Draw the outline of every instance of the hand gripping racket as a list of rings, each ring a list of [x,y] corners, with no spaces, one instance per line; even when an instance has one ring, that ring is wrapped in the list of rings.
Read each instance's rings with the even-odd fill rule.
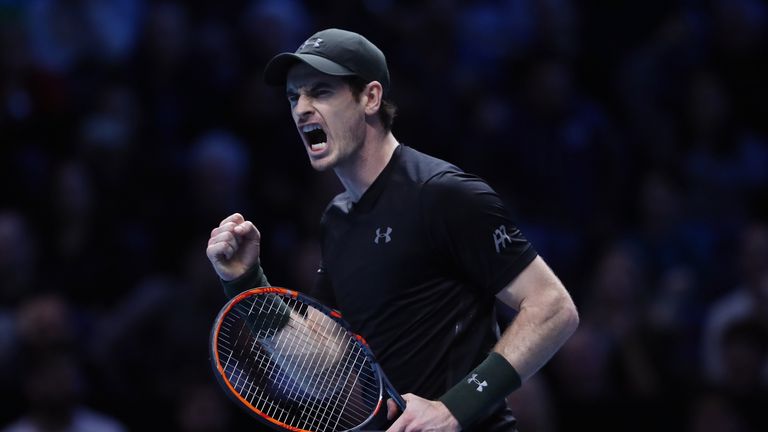
[[[265,287],[248,290],[231,299],[221,310],[214,323],[210,339],[211,361],[217,380],[231,399],[258,419],[277,430],[320,432],[360,430],[373,419],[382,407],[385,392],[394,399],[402,412],[406,404],[383,373],[365,339],[351,331],[339,312],[326,307],[310,297],[284,288]]]

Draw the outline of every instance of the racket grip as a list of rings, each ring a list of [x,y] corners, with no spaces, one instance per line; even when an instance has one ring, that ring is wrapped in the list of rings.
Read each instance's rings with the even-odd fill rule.
[[[381,374],[383,383],[388,393],[397,405],[401,413],[406,409],[406,403],[404,399],[400,395],[394,387],[386,376],[382,372]]]
[[[394,398],[393,399],[401,411],[402,413],[406,408],[406,403],[404,399],[398,394],[394,392],[390,395]]]

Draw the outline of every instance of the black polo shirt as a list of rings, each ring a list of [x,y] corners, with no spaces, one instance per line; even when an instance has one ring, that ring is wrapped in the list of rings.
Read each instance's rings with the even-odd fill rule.
[[[322,216],[322,258],[317,285],[310,294],[328,306],[338,309],[355,330],[367,340],[387,376],[401,394],[412,393],[431,400],[437,399],[484,360],[499,337],[494,308],[495,295],[517,276],[538,254],[512,223],[501,199],[483,180],[441,160],[400,144],[383,171],[355,204],[346,192],[336,196]],[[475,431],[513,431],[514,419],[501,403],[489,418],[471,429]],[[237,280],[224,283],[225,291],[230,298],[253,285],[254,272],[250,271]]]
[[[498,338],[494,309],[495,295],[519,274],[536,256],[535,250],[512,223],[501,199],[486,182],[445,162],[400,144],[383,171],[356,204],[345,191],[333,199],[322,218],[322,260],[319,281],[312,295],[341,311],[343,316],[369,343],[386,374],[400,393],[410,392],[429,399],[437,399],[484,359]]]

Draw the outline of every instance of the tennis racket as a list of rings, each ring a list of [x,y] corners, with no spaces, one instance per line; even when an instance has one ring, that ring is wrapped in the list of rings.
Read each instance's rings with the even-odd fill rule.
[[[323,305],[313,298],[294,291],[276,287],[262,287],[246,291],[233,298],[222,308],[213,325],[210,341],[211,362],[217,380],[231,399],[259,420],[277,430],[321,432],[362,430],[379,412],[384,402],[384,392],[394,399],[402,413],[406,404],[383,373],[366,341],[352,331],[339,312]]]

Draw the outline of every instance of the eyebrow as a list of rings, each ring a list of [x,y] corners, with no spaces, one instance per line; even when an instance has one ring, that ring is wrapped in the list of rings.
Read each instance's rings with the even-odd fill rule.
[[[334,88],[331,84],[325,81],[317,81],[307,85],[302,85],[298,86],[298,89],[290,88],[286,90],[286,96],[290,96],[298,94],[302,88],[311,93],[318,90],[326,88]]]

